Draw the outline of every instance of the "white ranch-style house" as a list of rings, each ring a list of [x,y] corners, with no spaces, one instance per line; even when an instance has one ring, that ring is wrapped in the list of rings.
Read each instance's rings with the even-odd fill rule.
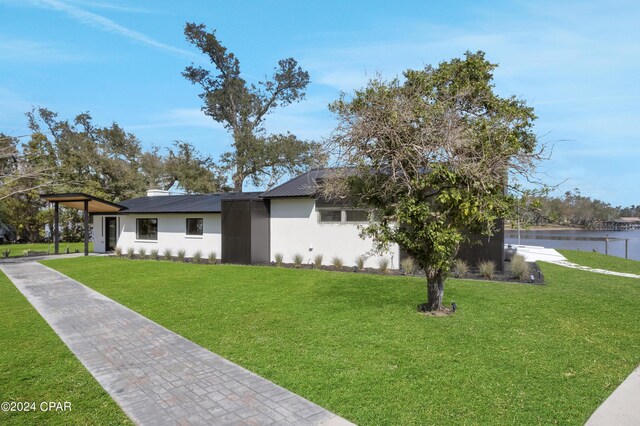
[[[398,246],[394,244],[388,252],[381,255],[373,252],[373,241],[360,237],[360,228],[367,224],[370,211],[324,200],[317,193],[317,181],[327,172],[322,169],[315,169],[296,177],[281,185],[265,192],[200,194],[196,195],[173,195],[166,191],[150,190],[145,197],[111,203],[83,194],[51,194],[42,196],[56,205],[61,204],[86,210],[85,216],[92,218],[93,250],[98,253],[109,252],[119,248],[124,252],[131,248],[137,253],[142,249],[147,253],[155,249],[161,254],[170,249],[174,256],[183,249],[187,258],[199,251],[204,258],[214,251],[223,263],[264,264],[275,261],[275,254],[283,253],[285,262],[291,263],[294,255],[302,254],[305,263],[312,263],[316,255],[321,254],[325,265],[330,265],[334,257],[339,257],[346,266],[354,266],[359,256],[365,256],[365,267],[377,267],[380,257],[387,257],[391,269],[399,269],[402,253]],[[479,244],[460,249],[460,255],[474,265],[480,258],[494,260],[501,267],[503,260],[504,235],[500,232],[489,239],[482,237]]]

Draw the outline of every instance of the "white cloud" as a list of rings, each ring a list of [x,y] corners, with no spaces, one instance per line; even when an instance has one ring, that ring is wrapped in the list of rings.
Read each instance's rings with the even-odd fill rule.
[[[127,125],[126,128],[131,131],[145,129],[152,129],[176,127],[191,127],[208,128],[226,131],[223,125],[215,121],[210,117],[206,116],[200,109],[194,108],[177,108],[150,117],[147,123]]]
[[[52,63],[85,61],[87,57],[72,53],[54,44],[0,36],[0,61],[7,63],[25,62],[34,63]]]
[[[30,3],[38,7],[50,9],[65,13],[77,21],[83,24],[122,36],[148,46],[151,47],[188,57],[196,57],[193,53],[158,41],[144,34],[121,25],[105,17],[70,4],[57,0],[29,0]]]
[[[120,12],[132,13],[153,14],[159,13],[156,11],[141,7],[123,6],[124,5],[102,2],[89,1],[81,0],[67,0],[68,3],[75,3],[85,7],[112,10]]]

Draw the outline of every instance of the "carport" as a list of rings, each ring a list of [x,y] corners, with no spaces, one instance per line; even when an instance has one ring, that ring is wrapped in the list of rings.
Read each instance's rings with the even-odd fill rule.
[[[40,197],[54,204],[54,221],[53,234],[55,254],[59,254],[59,206],[61,205],[79,210],[83,210],[84,234],[84,255],[88,257],[89,251],[89,215],[95,213],[113,213],[118,212],[125,207],[84,193],[60,193],[58,194],[41,194]]]

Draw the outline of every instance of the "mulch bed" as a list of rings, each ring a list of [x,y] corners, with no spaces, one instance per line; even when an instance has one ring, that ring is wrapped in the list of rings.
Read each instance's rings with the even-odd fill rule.
[[[525,281],[515,278],[507,272],[496,272],[492,279],[488,280],[482,276],[477,268],[470,268],[468,275],[462,278],[472,280],[487,281],[510,282],[522,284],[544,285],[544,277],[538,265],[533,262],[528,262],[529,268],[533,277],[533,281],[530,278]],[[382,272],[376,268],[366,268],[359,270],[355,267],[343,267],[339,269],[333,266],[327,266],[323,265],[319,269],[323,270],[380,275],[397,276],[408,276],[423,277],[425,276],[422,271],[411,274],[407,274],[400,270],[389,270]],[[296,269],[316,269],[314,265],[304,264]],[[281,267],[288,268],[296,268],[293,263],[283,263]],[[505,267],[508,271],[509,262],[506,262]],[[456,278],[453,273],[449,277]],[[272,262],[271,266],[276,266]]]

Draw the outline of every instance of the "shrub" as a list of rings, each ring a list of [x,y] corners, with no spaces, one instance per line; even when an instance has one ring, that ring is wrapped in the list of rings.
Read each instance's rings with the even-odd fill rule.
[[[146,257],[146,249],[144,248],[140,248],[138,254],[140,259],[145,259]]]
[[[314,258],[314,266],[317,270],[318,269],[322,266],[323,256],[322,254],[316,254]]]
[[[282,253],[275,253],[274,257],[275,259],[275,264],[277,267],[281,267],[283,264],[283,257],[284,257]]]
[[[217,253],[214,251],[213,251],[208,254],[208,260],[210,264],[216,264],[217,260]]]
[[[199,263],[200,262],[202,258],[202,254],[201,250],[197,250],[193,255],[192,257],[192,261],[195,263]]]
[[[358,271],[360,271],[364,270],[364,266],[365,260],[364,256],[360,255],[355,258],[355,264]]]
[[[378,265],[380,272],[385,273],[388,271],[389,264],[389,260],[387,257],[383,257],[378,259]]]
[[[495,271],[495,266],[496,268],[495,262],[491,261],[482,261],[478,263],[478,266],[480,273],[483,277],[487,279],[491,279],[494,277]]]
[[[518,278],[521,280],[527,280],[529,277],[529,266],[522,255],[516,253],[511,259],[509,263],[509,270],[514,278]]]
[[[304,259],[303,255],[299,253],[296,253],[292,258],[294,265],[295,268],[301,268],[302,263]]]
[[[163,258],[166,260],[172,260],[172,250],[168,248],[163,251]]]
[[[178,261],[179,261],[183,262],[185,259],[186,252],[184,249],[180,249],[177,251],[177,255]]]
[[[127,258],[132,259],[134,259],[135,255],[134,247],[129,247],[127,250]]]
[[[10,249],[6,249],[2,251],[2,257],[4,258],[8,258],[10,255],[11,251]]]
[[[461,259],[455,259],[454,261],[453,272],[455,277],[458,278],[464,278],[468,275],[469,271],[469,266],[467,262],[465,260]]]
[[[341,270],[343,266],[343,261],[340,257],[336,256],[334,256],[331,261],[332,264],[336,269]]]
[[[115,249],[115,253],[116,257],[122,257],[123,253],[123,251],[121,247],[116,247]]]
[[[153,260],[159,260],[159,253],[158,249],[152,249],[150,252],[150,258]]]
[[[31,249],[27,249],[23,250],[23,256],[28,256],[26,257],[30,256],[31,252]]]
[[[407,257],[401,261],[401,267],[404,272],[409,275],[413,275],[416,269],[415,260],[411,257]]]

